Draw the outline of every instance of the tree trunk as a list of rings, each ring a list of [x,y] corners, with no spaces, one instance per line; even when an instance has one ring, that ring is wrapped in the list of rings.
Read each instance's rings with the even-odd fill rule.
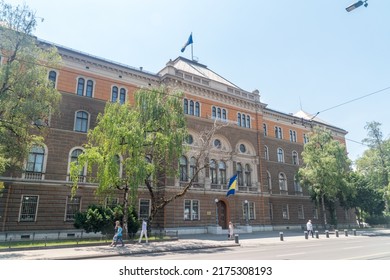
[[[321,199],[322,209],[323,215],[324,229],[326,229],[327,222],[326,211],[324,198],[324,194],[321,195]]]
[[[122,220],[123,226],[123,233],[124,239],[127,239],[128,237],[128,203],[129,189],[127,183],[124,189],[124,194],[123,211],[123,222]]]

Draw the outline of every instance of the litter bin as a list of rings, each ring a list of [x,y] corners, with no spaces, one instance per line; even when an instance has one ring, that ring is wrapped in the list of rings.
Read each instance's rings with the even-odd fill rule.
[[[237,234],[235,234],[234,239],[235,239],[235,243],[238,244],[239,242],[239,235]]]

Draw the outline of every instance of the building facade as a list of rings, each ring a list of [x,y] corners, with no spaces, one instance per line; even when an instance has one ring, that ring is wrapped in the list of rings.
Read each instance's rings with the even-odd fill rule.
[[[96,187],[84,173],[80,178],[80,185],[75,197],[71,196],[71,183],[69,179],[69,166],[83,150],[88,130],[94,128],[98,114],[103,112],[106,102],[134,103],[134,92],[141,88],[165,87],[169,90],[179,90],[184,92],[183,105],[190,135],[186,144],[191,148],[179,159],[180,176],[165,187],[165,192],[175,192],[188,178],[195,169],[193,157],[200,145],[199,140],[200,134],[216,122],[226,124],[213,136],[210,154],[210,167],[199,174],[196,184],[182,197],[168,204],[151,225],[156,229],[177,230],[182,233],[224,232],[231,220],[236,226],[237,230],[245,232],[265,230],[302,228],[310,218],[317,226],[322,223],[320,211],[311,201],[307,191],[295,180],[295,176],[302,163],[301,153],[314,124],[329,128],[338,140],[345,143],[346,131],[328,124],[301,111],[296,114],[287,114],[270,109],[261,101],[259,91],[248,92],[230,82],[200,63],[181,57],[169,61],[159,73],[152,73],[60,46],[56,46],[64,62],[62,69],[48,69],[48,76],[62,95],[59,113],[53,115],[49,121],[49,127],[44,146],[37,146],[32,149],[22,172],[10,170],[0,177],[5,186],[0,197],[0,232],[27,232],[59,230],[72,231],[75,212],[85,210],[91,203],[122,203],[121,193],[109,201],[98,200],[94,193]],[[150,200],[144,187],[140,186],[136,206],[140,217],[147,217],[150,212]],[[355,219],[352,213],[339,208],[337,215],[339,224],[355,224]],[[236,195],[226,197],[228,179],[234,174],[239,175]]]

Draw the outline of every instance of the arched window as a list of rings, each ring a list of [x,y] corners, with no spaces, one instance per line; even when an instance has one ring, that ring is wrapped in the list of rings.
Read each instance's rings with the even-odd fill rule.
[[[44,147],[36,145],[34,145],[31,149],[28,156],[25,173],[25,178],[28,179],[39,180],[43,179],[44,167],[45,155],[45,151]]]
[[[277,151],[277,156],[278,162],[279,162],[283,163],[284,161],[284,152],[282,148],[278,148]]]
[[[83,96],[84,92],[85,82],[84,78],[79,78],[78,81],[77,91],[77,95],[82,96]]]
[[[225,120],[227,119],[226,109],[223,109],[222,112],[222,119]]]
[[[217,116],[216,109],[217,108],[213,106],[212,109],[212,118],[216,118]]]
[[[268,188],[271,192],[272,190],[272,179],[271,175],[269,171],[267,171],[267,178]]]
[[[246,126],[248,128],[250,128],[250,117],[251,116],[247,115],[247,119]]]
[[[279,189],[282,191],[287,191],[287,181],[286,177],[284,173],[279,173]]]
[[[241,115],[239,112],[237,115],[237,125],[240,126],[241,126]]]
[[[198,176],[195,176],[196,172],[197,172],[197,168],[196,159],[193,157],[191,157],[190,162],[190,175],[189,173],[190,178],[194,178],[193,180],[194,182],[198,182]]]
[[[55,71],[51,70],[49,73],[48,79],[52,82],[52,86],[54,89],[56,85],[57,73]]]
[[[220,184],[225,185],[226,185],[227,181],[226,183],[226,166],[225,162],[221,161],[220,161],[218,165],[218,170],[220,182]]]
[[[187,158],[185,156],[181,156],[180,159],[180,181],[186,181],[188,180],[187,171]]]
[[[194,101],[191,100],[190,103],[190,113],[188,114],[193,115],[194,115]]]
[[[218,108],[217,111],[217,118],[220,119],[221,119],[221,108]]]
[[[187,114],[188,114],[188,100],[186,99],[184,99],[184,113]]]
[[[242,127],[246,127],[246,115],[244,114],[242,114]]]
[[[238,184],[239,186],[243,186],[244,185],[243,178],[243,172],[241,163],[237,163],[237,172]]]
[[[126,90],[123,88],[120,89],[120,93],[119,100],[120,104],[124,104],[126,99]]]
[[[86,96],[88,97],[92,97],[93,93],[93,82],[92,80],[88,80],[87,83],[86,92]]]
[[[299,165],[299,161],[298,154],[296,151],[293,151],[292,154],[292,164],[297,165]]]
[[[73,162],[78,162],[78,158],[83,152],[83,150],[78,148],[72,151],[70,155],[70,163]],[[81,182],[85,182],[85,175],[86,169],[84,166],[80,171],[78,181]]]
[[[267,160],[269,160],[269,150],[267,146],[264,146],[264,158]]]
[[[118,87],[116,86],[115,85],[112,89],[112,93],[111,100],[112,102],[116,102],[118,98]]]
[[[76,112],[76,117],[74,130],[80,132],[87,132],[88,130],[89,115],[87,112],[83,111],[80,111]]]
[[[246,186],[250,186],[252,185],[251,182],[251,171],[250,166],[251,165],[247,164],[245,166],[245,182]]]
[[[211,160],[210,163],[210,170],[211,184],[218,184],[218,177],[216,168],[217,166],[215,160]]]
[[[200,114],[200,106],[199,102],[195,102],[195,116],[198,116],[199,118]]]

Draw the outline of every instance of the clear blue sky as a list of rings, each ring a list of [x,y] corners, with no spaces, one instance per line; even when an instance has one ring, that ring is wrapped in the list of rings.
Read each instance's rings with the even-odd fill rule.
[[[48,0],[5,0],[9,3],[16,4],[26,3],[45,22],[39,23],[35,35],[42,39],[104,58],[156,73],[170,60],[181,55],[191,59],[191,47],[182,54],[180,50],[192,31],[194,55],[200,62],[248,92],[258,88],[261,94],[261,100],[271,108],[286,113],[296,113],[301,107],[310,114],[320,112],[318,117],[348,131],[347,148],[351,159],[355,160],[367,148],[357,143],[368,135],[364,127],[367,122],[374,121],[382,123],[382,132],[387,139],[390,133],[390,89],[369,96],[333,109],[328,109],[343,103],[390,87],[390,0],[369,0],[367,8],[361,7],[349,13],[344,9],[356,0],[321,1],[305,0],[196,0],[113,0],[109,1],[83,0],[54,1]]]

